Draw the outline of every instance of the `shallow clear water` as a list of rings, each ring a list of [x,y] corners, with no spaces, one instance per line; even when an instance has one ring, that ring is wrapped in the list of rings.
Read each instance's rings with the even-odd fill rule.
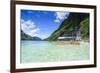
[[[21,41],[21,63],[27,63],[34,62],[32,63],[37,62],[51,62],[64,61],[73,60],[71,61],[76,60],[88,60],[89,58],[89,43],[85,42],[81,42],[80,44],[71,44],[65,41],[57,41],[53,42],[47,41]]]

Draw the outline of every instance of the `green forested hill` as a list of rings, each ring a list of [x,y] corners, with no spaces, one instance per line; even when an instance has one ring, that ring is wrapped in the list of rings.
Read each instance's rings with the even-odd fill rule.
[[[22,31],[21,32],[21,40],[32,40],[32,37],[26,34]]]
[[[81,28],[81,37],[84,39],[88,39],[89,37],[89,18],[84,19],[82,22],[81,20],[80,26],[81,24],[80,30]]]
[[[26,34],[22,31],[21,32],[21,40],[33,40],[34,42],[34,40],[38,41],[43,40],[38,37],[32,37]]]
[[[89,14],[87,13],[70,13],[69,17],[62,22],[58,29],[54,31],[51,35],[52,36],[50,36],[46,39],[44,40],[50,40],[48,41],[57,40],[57,38],[61,36],[63,33],[63,36],[67,36],[71,33],[75,31],[76,27],[78,30],[79,28],[81,32],[81,36],[84,40],[84,38],[89,38]]]

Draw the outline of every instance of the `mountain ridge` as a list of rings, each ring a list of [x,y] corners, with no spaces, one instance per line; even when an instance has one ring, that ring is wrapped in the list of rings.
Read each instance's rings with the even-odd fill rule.
[[[69,17],[62,22],[58,29],[54,31],[51,35],[52,36],[50,36],[44,40],[53,41],[54,41],[58,39],[58,37],[62,36],[63,34],[64,37],[68,36],[72,36],[70,35],[75,33],[74,32],[79,30],[81,34],[79,35],[84,39],[85,38],[89,38],[89,14],[87,13],[70,13]],[[85,31],[86,28],[87,30],[86,31],[88,32],[84,33]],[[73,36],[75,36],[74,34]]]
[[[36,36],[32,37],[26,34],[21,30],[21,40],[29,40],[38,41],[42,40],[42,39]]]

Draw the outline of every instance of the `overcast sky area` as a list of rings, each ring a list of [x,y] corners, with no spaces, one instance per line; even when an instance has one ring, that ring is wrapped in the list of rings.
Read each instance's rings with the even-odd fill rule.
[[[65,12],[53,11],[42,11],[28,10],[21,10],[21,19],[20,17],[21,23],[21,30],[28,35],[32,36],[32,37],[36,36],[37,37],[41,37],[39,38],[44,39],[51,35],[61,24],[64,20],[64,19],[68,18],[69,14],[69,12]]]

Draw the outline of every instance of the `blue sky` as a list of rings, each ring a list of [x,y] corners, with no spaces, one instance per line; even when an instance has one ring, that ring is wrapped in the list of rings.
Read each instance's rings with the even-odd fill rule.
[[[53,11],[43,11],[29,10],[21,10],[21,30],[23,30],[23,32],[33,37],[36,36],[41,38],[44,39],[51,35],[55,30],[59,27],[63,20],[67,18],[69,14],[69,12],[65,12]]]

